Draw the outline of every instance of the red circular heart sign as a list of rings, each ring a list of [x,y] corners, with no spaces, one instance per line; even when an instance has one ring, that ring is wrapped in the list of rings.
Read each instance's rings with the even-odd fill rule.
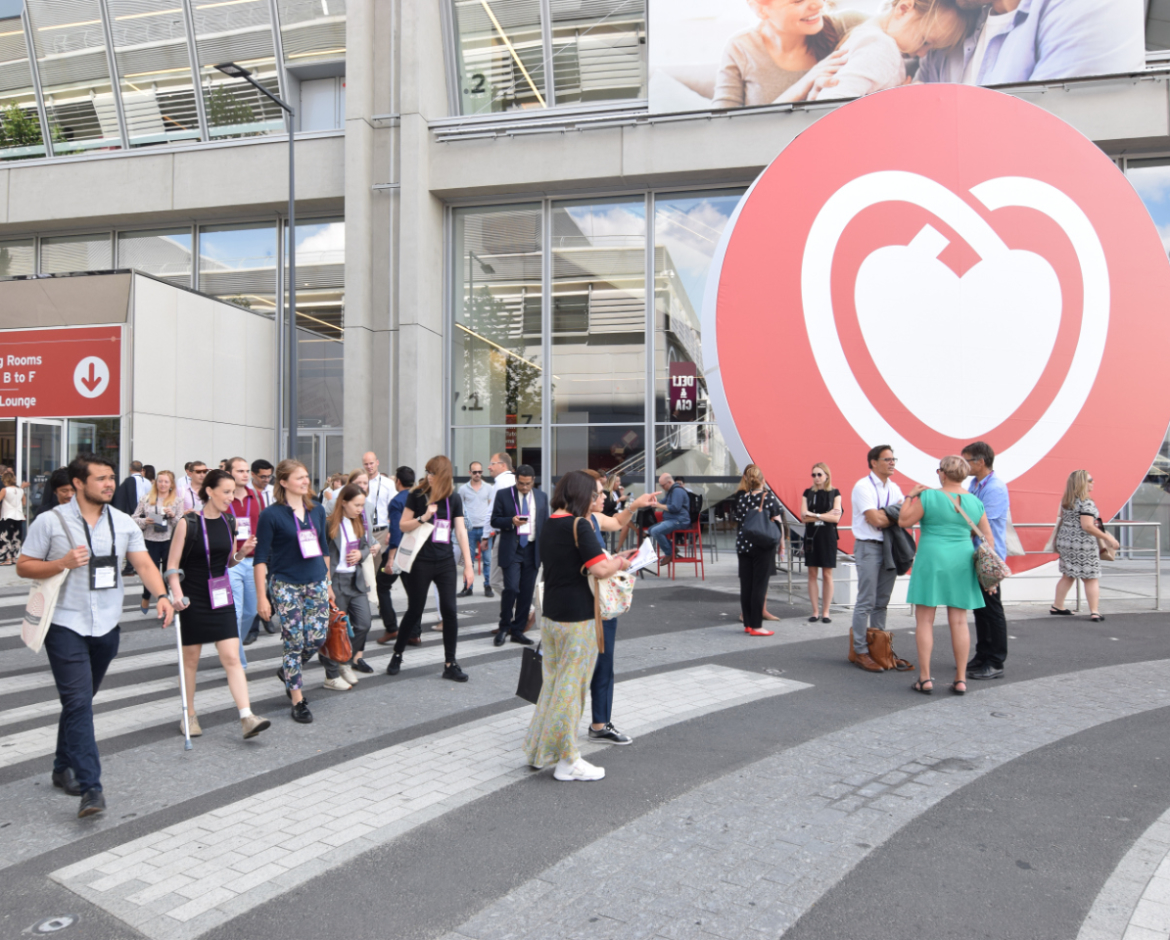
[[[1093,497],[1106,520],[1117,512],[1144,478],[1168,428],[1170,401],[1153,387],[1170,341],[1170,265],[1153,220],[1123,174],[1090,140],[1048,112],[1008,95],[970,85],[907,86],[859,99],[822,118],[783,151],[744,196],[715,256],[704,313],[704,361],[717,419],[732,450],[758,464],[786,506],[797,511],[813,462],[826,461],[845,500],[843,524],[850,523],[849,493],[865,472],[868,448],[889,443],[899,459],[897,482],[935,486],[937,460],[981,439],[996,450],[995,471],[1009,484],[1014,522],[1051,523],[1071,470],[1088,469],[1096,482]],[[1020,529],[1026,549],[1040,549],[1049,531]],[[1018,571],[1050,560],[1038,555],[1011,559]]]

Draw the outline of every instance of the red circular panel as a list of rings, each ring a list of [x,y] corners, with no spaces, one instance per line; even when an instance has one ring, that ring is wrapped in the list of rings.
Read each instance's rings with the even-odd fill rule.
[[[859,99],[820,119],[782,152],[746,195],[719,248],[705,317],[704,352],[718,418],[732,444],[738,439],[789,509],[798,510],[813,462],[827,462],[844,497],[847,525],[851,487],[865,472],[869,446],[890,443],[901,461],[896,479],[905,490],[916,481],[935,486],[936,460],[978,439],[997,451],[996,471],[1009,482],[1014,522],[1052,522],[1070,470],[1087,468],[1095,478],[1094,498],[1106,520],[1117,512],[1144,478],[1168,428],[1170,403],[1156,386],[1170,341],[1170,263],[1150,215],[1120,170],[1092,142],[1052,114],[1014,97],[969,85],[908,86]],[[1040,549],[1048,531],[1019,531],[1028,549]],[[1048,560],[1049,555],[1012,559],[1017,571]]]

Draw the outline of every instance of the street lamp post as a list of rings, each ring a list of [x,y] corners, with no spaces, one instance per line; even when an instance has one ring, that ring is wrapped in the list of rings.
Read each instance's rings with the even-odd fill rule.
[[[286,457],[295,459],[297,455],[298,432],[297,387],[296,298],[295,224],[295,160],[294,131],[295,111],[290,105],[272,93],[253,77],[247,69],[233,62],[217,64],[216,69],[226,75],[246,81],[279,106],[285,113],[288,126],[289,158],[288,183],[288,296],[287,319],[285,325],[288,382],[287,389],[288,406],[287,410],[288,432]]]

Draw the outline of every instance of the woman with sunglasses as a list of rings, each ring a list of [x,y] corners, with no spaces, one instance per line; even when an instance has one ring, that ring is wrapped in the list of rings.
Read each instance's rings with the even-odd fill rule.
[[[1077,579],[1082,580],[1090,610],[1090,620],[1101,623],[1105,618],[1099,612],[1100,538],[1116,550],[1119,546],[1118,541],[1098,525],[1099,511],[1091,498],[1094,482],[1086,470],[1074,470],[1068,478],[1057,524],[1055,546],[1059,555],[1059,568],[1061,576],[1056,587],[1055,598],[1049,613],[1059,615],[1071,615],[1071,611],[1065,607],[1067,595]]]
[[[963,513],[978,527],[984,539],[993,545],[993,537],[981,500],[964,490],[962,484],[972,472],[964,457],[953,455],[942,458],[936,471],[940,485],[939,490],[916,485],[903,502],[897,524],[906,530],[921,522],[921,531],[907,596],[907,602],[915,606],[916,642],[919,659],[919,680],[911,687],[917,692],[930,695],[934,689],[929,667],[933,644],[933,624],[937,608],[945,605],[952,638],[956,673],[951,689],[954,694],[963,695],[967,692],[966,673],[970,644],[967,611],[985,607],[973,561],[971,529]]]
[[[815,622],[821,618],[826,624],[831,622],[829,615],[834,588],[833,571],[836,566],[838,536],[837,527],[842,514],[842,498],[840,492],[832,487],[831,472],[825,463],[819,462],[812,469],[812,486],[802,494],[801,517],[806,526],[803,547],[808,579],[808,590],[812,611],[809,622]],[[822,603],[818,609],[817,573],[820,572],[823,586]]]

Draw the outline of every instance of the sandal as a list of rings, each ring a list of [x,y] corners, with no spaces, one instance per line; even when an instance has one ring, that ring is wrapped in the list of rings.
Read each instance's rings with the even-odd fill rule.
[[[1049,613],[1052,615],[1072,615],[1072,610],[1066,609],[1056,608],[1053,604],[1050,608]]]
[[[929,678],[925,680],[920,679],[914,683],[911,687],[913,691],[926,695],[931,695],[933,692],[933,678]],[[930,687],[927,687],[928,683]]]
[[[965,680],[956,680],[951,685],[951,690],[954,695],[965,695],[967,691],[967,684]],[[958,688],[962,685],[962,689]]]
[[[1091,622],[1099,623],[1105,620],[1104,616],[1097,613],[1091,613],[1090,618]]]

